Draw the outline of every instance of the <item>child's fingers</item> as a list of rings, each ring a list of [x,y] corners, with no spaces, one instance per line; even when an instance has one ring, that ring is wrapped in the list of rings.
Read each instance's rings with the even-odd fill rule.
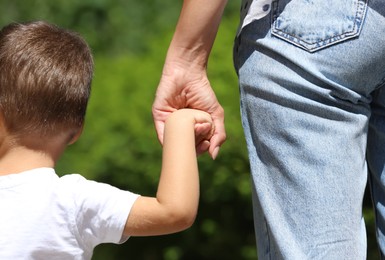
[[[196,142],[199,143],[204,140],[209,140],[214,132],[212,123],[206,122],[204,123],[199,123],[195,124],[195,130]]]
[[[213,119],[212,121],[211,115],[203,111],[196,110],[194,115],[196,123],[212,123]]]
[[[213,133],[212,127],[212,123],[197,123],[199,124],[195,124],[195,142],[197,154],[199,155],[207,151],[209,151],[208,150],[210,146],[210,142],[208,141],[211,137]]]
[[[208,150],[210,146],[210,142],[207,140],[203,140],[202,142],[197,144],[196,149],[197,156],[198,155],[200,155],[208,151]]]

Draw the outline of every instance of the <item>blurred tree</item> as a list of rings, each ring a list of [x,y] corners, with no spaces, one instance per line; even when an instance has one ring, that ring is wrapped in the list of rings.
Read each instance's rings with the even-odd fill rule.
[[[164,34],[168,37],[156,39],[149,45],[147,53],[134,55],[128,54],[113,58],[102,55],[96,56],[96,68],[92,95],[89,107],[84,135],[65,155],[58,166],[63,173],[76,169],[89,178],[97,179],[145,195],[155,195],[160,167],[161,150],[155,135],[151,114],[151,106],[155,89],[159,79],[167,47],[171,37],[171,32]],[[102,245],[95,252],[95,259],[119,259],[127,255],[137,259],[211,259],[219,257],[223,259],[256,259],[250,196],[250,187],[247,158],[239,116],[238,100],[233,98],[238,94],[236,76],[233,71],[231,58],[232,40],[236,27],[236,22],[223,22],[209,67],[210,78],[220,100],[226,111],[228,139],[216,161],[212,161],[208,156],[203,156],[199,159],[201,175],[201,202],[199,215],[193,227],[185,232],[164,237],[142,238],[131,238],[124,246]]]
[[[57,168],[60,174],[78,172],[91,179],[104,182],[145,195],[155,195],[161,163],[161,148],[157,141],[151,115],[151,105],[162,68],[164,59],[179,13],[182,1],[164,0],[117,1],[101,0],[28,0],[0,0],[0,10],[3,10],[0,20],[0,27],[13,21],[17,22],[42,19],[79,32],[86,38],[95,54],[95,73],[92,94],[86,119],[84,133],[78,142],[71,146],[60,161]],[[237,81],[232,64],[232,43],[237,26],[240,1],[229,1],[209,62],[209,77],[219,99],[225,109],[228,140],[223,146],[217,159],[213,161],[206,155],[199,158],[201,181],[201,201],[198,217],[193,227],[182,233],[160,237],[132,238],[123,245],[101,245],[95,251],[94,259],[138,259],[142,260],[215,259],[256,259],[256,252],[252,218],[249,168],[240,120]],[[376,249],[373,239],[373,215],[369,209],[371,200],[367,200],[365,214],[369,222],[369,252],[368,259],[375,259]]]
[[[145,51],[148,43],[153,37],[162,35],[165,30],[169,30],[173,27],[178,15],[177,11],[181,5],[181,1],[159,0],[151,0],[129,1],[119,0],[115,1],[103,0],[85,0],[81,1],[73,0],[58,0],[54,1],[42,0],[31,0],[27,1],[17,0],[0,0],[0,9],[5,11],[0,18],[0,24],[3,25],[12,21],[21,21],[43,19],[80,32],[85,37],[96,52],[102,52],[105,54],[127,52],[137,53],[139,51]]]

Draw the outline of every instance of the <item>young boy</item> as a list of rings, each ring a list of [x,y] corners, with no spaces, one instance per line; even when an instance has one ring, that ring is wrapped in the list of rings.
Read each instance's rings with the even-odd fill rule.
[[[11,24],[0,30],[0,259],[90,259],[95,246],[101,243],[122,243],[130,236],[159,235],[181,231],[191,226],[196,215],[199,196],[199,180],[195,146],[196,142],[210,138],[213,131],[211,117],[203,111],[185,109],[176,111],[167,119],[165,126],[161,175],[156,198],[140,196],[108,185],[87,180],[77,174],[67,175],[59,178],[54,171],[55,163],[68,145],[76,141],[81,132],[89,96],[93,69],[93,61],[89,48],[83,39],[74,33],[43,22],[33,22],[22,24]]]

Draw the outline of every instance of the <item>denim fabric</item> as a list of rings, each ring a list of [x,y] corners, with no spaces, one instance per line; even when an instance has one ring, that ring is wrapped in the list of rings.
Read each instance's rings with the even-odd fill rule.
[[[385,251],[385,89],[385,0],[279,0],[274,1],[271,14],[246,26],[236,40],[234,47],[234,62],[239,78],[242,121],[248,148],[253,182],[253,203],[258,255],[259,259],[366,259],[366,234],[362,211],[362,203],[369,169],[369,175],[376,212],[377,229],[381,251]]]
[[[274,20],[272,32],[275,36],[280,37],[310,51],[314,51],[359,35],[366,10],[368,0],[327,1],[314,1],[303,0],[299,1],[294,1],[290,5],[286,5],[285,1],[275,1]],[[300,15],[291,15],[298,10],[302,10],[305,12]],[[302,9],[303,5],[307,8]],[[304,23],[304,18],[307,21]]]

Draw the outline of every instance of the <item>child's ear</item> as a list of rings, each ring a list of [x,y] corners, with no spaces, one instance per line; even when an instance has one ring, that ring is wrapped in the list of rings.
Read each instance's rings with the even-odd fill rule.
[[[70,141],[69,139],[68,145],[70,145],[74,143],[78,140],[82,133],[83,132],[84,124],[82,124],[82,125],[77,131],[77,132],[72,135]]]

